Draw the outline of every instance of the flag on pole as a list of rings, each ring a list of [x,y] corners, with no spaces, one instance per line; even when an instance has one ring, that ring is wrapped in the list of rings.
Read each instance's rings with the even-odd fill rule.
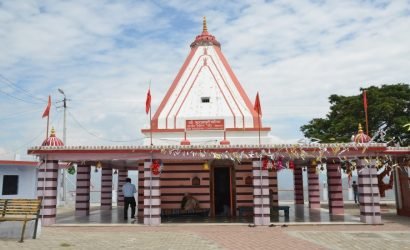
[[[363,92],[363,101],[364,109],[367,110],[367,105],[368,107],[367,102],[367,94],[365,89]]]
[[[149,110],[150,112],[151,106],[151,99],[150,88],[147,93],[146,102],[146,112],[148,115]]]
[[[49,94],[48,102],[47,106],[43,113],[42,118],[46,117],[50,117],[49,116],[51,105],[51,97]]]
[[[259,114],[257,115],[262,116],[262,114],[260,102],[259,97],[259,93],[257,93],[254,105],[254,110]]]

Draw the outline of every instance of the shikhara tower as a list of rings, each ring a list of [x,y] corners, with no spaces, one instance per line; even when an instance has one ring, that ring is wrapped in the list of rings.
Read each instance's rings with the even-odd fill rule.
[[[208,31],[205,17],[204,16],[202,33],[190,44],[191,50],[173,82],[154,115],[152,119],[152,129],[153,145],[160,145],[237,144],[258,144],[260,134],[262,144],[273,143],[268,135],[271,128],[260,126],[257,112],[253,108],[253,104],[245,92],[222,52],[220,43]],[[150,129],[142,129],[142,133],[146,136],[145,145],[149,145],[151,133]]]

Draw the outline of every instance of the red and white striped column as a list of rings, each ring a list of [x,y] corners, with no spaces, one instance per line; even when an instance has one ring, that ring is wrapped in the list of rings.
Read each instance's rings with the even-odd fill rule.
[[[48,161],[42,163],[39,167],[39,171],[37,179],[37,193],[38,197],[43,199],[42,202],[42,208],[40,212],[42,220],[42,225],[47,226],[55,224],[56,220],[57,191],[58,171],[58,161]]]
[[[161,225],[161,209],[160,204],[161,206],[160,191],[160,175],[153,175],[151,171],[151,160],[145,160],[144,165],[144,225]]]
[[[320,208],[320,193],[319,180],[319,176],[317,172],[317,165],[316,161],[313,160],[308,168],[308,184],[309,208],[316,209]]]
[[[328,159],[326,164],[327,166],[327,172],[328,192],[328,196],[329,212],[332,214],[339,215],[344,214],[343,194],[340,163],[340,159]]]
[[[138,204],[137,208],[138,212],[138,218],[142,220],[142,219],[144,215],[144,179],[144,163],[138,163]]]
[[[304,205],[304,197],[303,178],[303,174],[302,165],[298,164],[295,163],[295,166],[293,174],[294,174],[294,199],[295,205]]]
[[[252,166],[253,179],[254,215],[254,225],[270,225],[270,207],[269,202],[270,204],[269,195],[269,175],[268,170],[262,170],[261,168],[262,162],[258,159],[253,161],[253,168]]]
[[[365,166],[366,164],[363,160],[359,160],[360,168],[358,171],[358,188],[360,208],[360,218],[361,222],[368,224],[381,224],[380,204],[380,200],[378,184],[377,171],[373,166],[369,167]]]
[[[128,170],[124,168],[119,168],[118,171],[118,175],[117,200],[117,206],[124,206],[124,196],[122,190],[122,186],[126,183],[126,179],[128,176]]]
[[[101,180],[101,209],[104,210],[111,210],[112,208],[112,177],[113,179],[112,172],[112,168],[110,167],[103,167],[101,171],[102,171]]]
[[[90,203],[90,188],[91,166],[89,165],[78,165],[77,168],[76,194],[75,213],[76,216],[82,216],[89,215]]]
[[[273,169],[269,171],[269,189],[271,190],[270,193],[272,196],[271,198],[270,196],[271,202],[271,206],[278,206],[279,202],[278,197],[278,188],[277,173],[276,169]]]

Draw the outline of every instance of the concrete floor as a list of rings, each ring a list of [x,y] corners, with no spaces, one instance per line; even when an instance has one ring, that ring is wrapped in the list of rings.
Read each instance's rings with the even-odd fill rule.
[[[279,215],[271,216],[271,223],[360,223],[359,206],[354,204],[345,204],[345,215],[330,215],[327,208],[327,204],[323,204],[320,209],[309,209],[307,205],[296,205],[289,203],[281,204],[282,205],[286,205],[290,207],[290,219],[286,221],[283,211],[279,211]],[[90,213],[88,216],[75,216],[74,211],[74,207],[70,206],[60,207],[57,210],[57,224],[138,224],[143,222],[141,221],[129,219],[124,221],[123,217],[123,207],[115,207],[111,210],[100,210],[98,206],[91,206]],[[235,217],[218,217],[188,216],[182,216],[178,217],[172,217],[162,218],[162,224],[183,223],[244,223],[248,224],[253,222],[253,218],[249,216]]]

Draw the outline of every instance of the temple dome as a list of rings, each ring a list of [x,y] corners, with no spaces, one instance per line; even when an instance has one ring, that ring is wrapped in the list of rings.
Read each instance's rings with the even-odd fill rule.
[[[53,127],[51,130],[50,136],[46,139],[43,141],[42,146],[64,146],[64,144],[60,139],[56,137],[55,133],[55,129]]]
[[[190,47],[192,48],[197,46],[206,45],[214,45],[218,47],[220,47],[220,43],[216,40],[215,36],[214,36],[209,33],[207,28],[206,17],[203,17],[203,30],[201,34],[197,36],[196,37],[195,41],[191,43]]]
[[[371,137],[367,135],[363,132],[361,124],[359,122],[358,130],[358,134],[354,136],[353,141],[356,143],[367,143],[371,141]]]

